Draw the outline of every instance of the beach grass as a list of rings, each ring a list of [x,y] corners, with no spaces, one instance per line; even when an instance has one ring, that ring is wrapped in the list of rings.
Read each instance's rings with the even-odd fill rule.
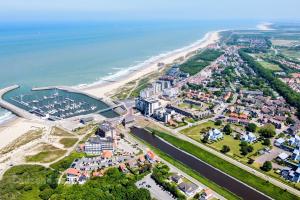
[[[43,133],[43,129],[39,129],[35,130],[31,130],[21,136],[13,141],[5,147],[1,149],[0,150],[0,154],[5,154],[14,150],[15,149],[20,147],[32,141],[42,137]]]
[[[53,127],[50,134],[54,136],[58,136],[69,137],[75,136],[69,132],[62,129],[58,127]]]
[[[59,143],[63,144],[65,148],[68,148],[73,146],[78,140],[77,138],[61,138],[59,141]]]
[[[53,161],[63,156],[66,152],[66,150],[63,150],[53,146],[49,144],[45,144],[38,148],[42,150],[38,153],[34,155],[26,156],[25,158],[26,162],[33,162],[48,163]]]

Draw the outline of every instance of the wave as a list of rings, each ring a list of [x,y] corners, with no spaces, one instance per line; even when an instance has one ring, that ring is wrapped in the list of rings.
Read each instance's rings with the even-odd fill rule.
[[[15,115],[11,112],[7,110],[5,110],[1,108],[0,109],[0,124],[2,124],[6,123],[6,122],[11,120],[12,119],[16,117],[16,115]]]
[[[120,69],[120,70],[114,73],[111,73],[105,76],[99,77],[100,78],[96,81],[92,83],[88,84],[89,83],[84,84],[80,84],[75,86],[77,88],[82,88],[91,87],[97,85],[98,85],[107,81],[113,81],[116,79],[129,74],[131,71],[140,69],[150,64],[158,61],[175,53],[178,53],[200,44],[207,40],[213,32],[209,32],[204,35],[204,37],[198,40],[197,41],[185,46],[184,47],[169,51],[160,53],[160,54],[155,56],[151,56],[147,59],[144,61],[136,61],[131,65],[126,68],[117,68]],[[116,68],[112,68],[115,69],[117,69]]]

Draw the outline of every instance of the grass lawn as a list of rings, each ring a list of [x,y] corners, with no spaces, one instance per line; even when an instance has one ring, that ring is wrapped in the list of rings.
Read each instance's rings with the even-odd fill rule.
[[[63,138],[59,140],[60,143],[64,145],[65,148],[68,148],[73,146],[78,140],[77,138]]]
[[[210,144],[208,145],[219,151],[222,149],[223,145],[228,145],[230,148],[230,152],[226,153],[230,156],[231,156],[240,161],[247,162],[248,160],[247,156],[248,157],[250,157],[254,154],[259,150],[263,148],[264,146],[259,142],[251,144],[252,147],[253,145],[254,151],[250,153],[245,156],[241,155],[240,150],[240,140],[236,140],[230,135],[224,135],[224,139]]]
[[[213,166],[243,182],[262,192],[275,199],[295,200],[300,198],[264,180],[224,160],[218,157],[211,153],[210,153],[191,143],[177,138],[169,134],[163,133],[164,132],[155,131],[155,134],[165,140],[177,147],[195,156],[205,162]]]
[[[215,125],[213,121],[210,121],[203,123],[196,126],[190,127],[181,131],[181,133],[182,133],[194,139],[199,139],[200,137],[200,132],[203,130],[207,129],[216,128],[221,129],[223,126],[222,125],[220,126]]]
[[[63,150],[47,144],[42,146],[43,150],[40,152],[34,155],[26,156],[26,158],[25,158],[27,162],[35,162],[48,163],[53,161],[63,156],[66,152],[66,150]]]
[[[278,65],[271,63],[263,61],[258,62],[265,68],[273,71],[282,71],[282,70]]]
[[[184,103],[180,103],[179,105],[178,103],[178,107],[185,109],[189,109],[197,111],[201,110],[201,107],[193,104]]]

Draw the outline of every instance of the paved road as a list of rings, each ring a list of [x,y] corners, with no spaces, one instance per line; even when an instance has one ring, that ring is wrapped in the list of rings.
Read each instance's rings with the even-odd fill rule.
[[[271,199],[271,198],[253,188],[230,176],[224,173],[210,165],[204,162],[190,154],[187,153],[179,149],[164,141],[159,138],[154,136],[144,129],[140,128],[131,128],[131,132],[138,137],[146,141],[150,144],[171,156],[172,157],[188,166],[192,169],[198,172],[205,177],[219,185],[225,188],[246,200],[252,200],[256,199],[263,200],[267,200]]]
[[[300,196],[300,191],[279,181],[260,172],[252,168],[237,161],[232,158],[225,155],[220,152],[217,151],[186,136],[180,133],[176,130],[169,128],[153,120],[152,121],[152,122],[163,128],[168,130],[172,135],[189,142],[213,154],[237,166],[247,171],[252,174],[257,176],[283,189],[285,189],[291,193],[295,195]],[[206,120],[202,120],[203,123]]]

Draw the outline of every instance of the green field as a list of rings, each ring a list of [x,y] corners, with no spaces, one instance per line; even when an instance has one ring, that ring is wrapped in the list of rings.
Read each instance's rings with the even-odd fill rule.
[[[60,143],[64,145],[65,148],[68,148],[73,146],[78,140],[77,138],[63,138],[59,140]]]
[[[266,69],[268,69],[274,71],[282,71],[282,70],[278,65],[264,61],[260,61],[259,63]]]
[[[223,145],[226,145],[230,147],[230,151],[226,154],[240,161],[247,162],[248,158],[246,157],[251,157],[256,152],[264,147],[263,146],[260,141],[251,145],[252,147],[253,145],[254,150],[246,156],[241,155],[240,149],[240,145],[241,141],[239,140],[233,139],[235,138],[231,135],[225,135],[224,133],[224,137],[223,140],[221,140],[207,144],[206,145],[211,147],[219,151],[222,149]],[[224,125],[219,126],[215,125],[213,121],[209,121],[202,124],[182,130],[181,133],[197,141],[197,142],[201,142],[204,133],[206,133],[209,129],[213,128],[217,128],[220,130],[222,129]],[[233,130],[237,128],[238,128],[244,131],[246,129],[242,126],[231,124],[231,126]]]
[[[220,128],[224,127],[222,125],[220,126],[215,125],[213,121],[209,121],[207,122],[206,122],[196,126],[190,127],[181,131],[181,133],[182,133],[189,136],[190,137],[194,138],[192,139],[197,139],[199,140],[201,132],[205,131],[206,133],[209,129],[214,128],[222,129]]]
[[[210,153],[191,143],[177,138],[171,135],[158,131],[154,131],[156,135],[160,137],[175,146],[195,156],[205,162],[236,178],[237,179],[258,190],[275,199],[295,200],[300,198],[262,179],[253,175],[250,173]]]
[[[201,106],[196,105],[192,104],[185,103],[181,103],[177,105],[179,106],[178,107],[185,109],[191,109],[197,111],[201,110]]]

